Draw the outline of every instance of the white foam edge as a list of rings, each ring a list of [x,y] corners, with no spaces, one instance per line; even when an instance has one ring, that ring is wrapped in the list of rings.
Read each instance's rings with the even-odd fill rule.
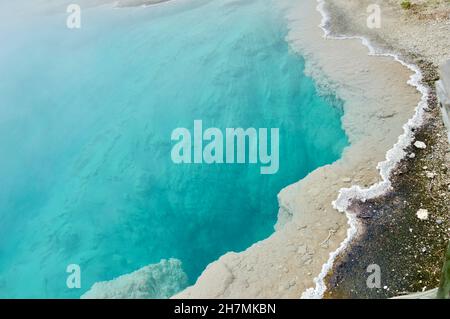
[[[380,196],[384,194],[391,189],[390,175],[397,165],[406,155],[405,148],[411,145],[414,139],[413,129],[420,127],[423,122],[425,109],[428,105],[429,90],[426,86],[422,84],[423,75],[420,69],[417,65],[407,63],[400,59],[399,55],[390,53],[377,52],[375,48],[367,38],[360,36],[332,36],[330,30],[325,27],[330,22],[330,18],[325,9],[325,0],[318,0],[317,10],[321,13],[322,17],[320,27],[324,32],[324,37],[335,40],[358,39],[369,49],[369,55],[391,57],[404,66],[414,72],[407,83],[417,89],[422,95],[421,99],[416,108],[413,117],[409,119],[407,123],[403,125],[404,133],[400,135],[397,142],[386,154],[386,160],[382,162],[378,163],[377,167],[383,180],[367,188],[362,188],[357,185],[347,188],[340,189],[338,197],[332,204],[334,208],[341,212],[346,214],[349,226],[345,240],[341,243],[337,250],[331,252],[328,260],[322,267],[320,274],[314,279],[315,287],[307,289],[301,296],[302,299],[322,299],[326,289],[325,278],[332,267],[337,256],[346,249],[358,233],[358,223],[356,217],[347,211],[347,209],[353,199],[363,201]]]

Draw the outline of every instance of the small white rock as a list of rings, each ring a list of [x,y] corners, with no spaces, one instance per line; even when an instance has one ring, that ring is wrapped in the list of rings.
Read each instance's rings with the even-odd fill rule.
[[[411,159],[414,159],[416,157],[415,153],[411,153],[407,156]]]
[[[428,216],[429,214],[428,210],[424,209],[419,209],[416,214],[419,219],[422,220],[428,220]]]
[[[416,141],[414,144],[415,147],[419,149],[426,149],[426,144],[424,142],[420,141]]]
[[[432,172],[427,172],[426,174],[427,178],[432,179],[436,176],[436,174]]]

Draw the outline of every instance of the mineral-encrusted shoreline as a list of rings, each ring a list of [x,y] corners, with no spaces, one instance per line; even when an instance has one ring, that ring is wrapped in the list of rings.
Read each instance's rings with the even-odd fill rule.
[[[357,216],[359,227],[358,234],[347,248],[336,259],[326,278],[327,291],[324,298],[387,298],[414,292],[419,292],[438,287],[445,253],[450,234],[449,197],[450,178],[449,173],[450,154],[446,128],[444,127],[435,91],[435,82],[438,78],[438,66],[429,59],[417,53],[410,53],[406,49],[383,40],[380,35],[368,37],[380,47],[389,52],[399,52],[404,60],[419,67],[423,75],[423,84],[429,88],[428,103],[422,125],[413,132],[415,140],[426,144],[425,150],[412,145],[406,150],[408,155],[397,166],[391,175],[392,189],[382,196],[364,201],[353,201],[348,211]],[[355,29],[344,10],[334,7],[332,11],[338,13],[341,27],[334,25],[334,32],[348,32]],[[367,272],[369,265],[379,265],[381,272],[381,285],[377,288],[367,284],[371,272]],[[426,210],[429,217],[425,220],[419,219],[416,213],[420,210]],[[357,34],[363,36],[367,34]]]
[[[391,177],[393,189],[383,196],[363,202],[354,201],[349,210],[357,216],[360,226],[358,235],[344,253],[339,256],[326,279],[328,288],[324,298],[387,298],[407,293],[427,290],[439,286],[443,259],[449,238],[450,221],[448,211],[449,202],[448,189],[450,184],[447,135],[441,120],[434,93],[430,93],[429,104],[430,110],[424,123],[415,133],[415,141],[422,141],[427,145],[427,149],[418,149],[411,145],[406,152],[410,155],[402,160]],[[379,264],[381,271],[381,288],[369,288],[366,281],[370,275],[367,271],[368,265]],[[428,221],[417,218],[418,209],[426,209],[429,213]]]

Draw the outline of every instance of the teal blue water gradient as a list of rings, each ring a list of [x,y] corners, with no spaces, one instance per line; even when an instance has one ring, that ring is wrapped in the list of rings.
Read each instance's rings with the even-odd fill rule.
[[[0,297],[67,298],[78,297],[97,281],[108,280],[169,257],[180,258],[192,284],[206,265],[228,251],[241,251],[272,233],[278,211],[277,194],[282,188],[299,180],[316,168],[335,161],[348,143],[340,121],[342,114],[340,103],[318,95],[312,80],[303,74],[304,60],[291,52],[285,38],[287,31],[283,14],[271,0],[241,1],[194,1],[141,8],[113,9],[108,6],[83,10],[81,30],[70,30],[65,27],[66,12],[35,16],[1,33],[0,70]],[[174,165],[170,158],[172,130],[178,127],[192,128],[195,119],[202,119],[204,127],[280,128],[280,169],[276,175],[260,175],[259,165]],[[66,265],[80,264],[82,272],[82,289],[69,290],[66,286]],[[6,30],[4,19],[0,30]]]

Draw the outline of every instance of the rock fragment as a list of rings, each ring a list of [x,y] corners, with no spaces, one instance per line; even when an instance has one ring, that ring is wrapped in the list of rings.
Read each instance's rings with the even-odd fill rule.
[[[416,141],[414,144],[415,147],[419,149],[426,149],[426,144],[424,142],[420,141]]]
[[[416,214],[417,217],[421,220],[428,220],[429,213],[428,210],[424,209],[419,209]]]

